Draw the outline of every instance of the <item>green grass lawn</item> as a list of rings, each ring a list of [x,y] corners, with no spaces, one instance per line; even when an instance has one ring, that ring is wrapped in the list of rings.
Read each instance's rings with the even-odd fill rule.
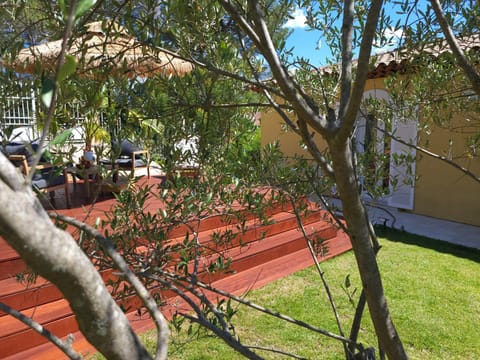
[[[480,252],[433,240],[396,231],[380,231],[381,250],[379,256],[379,262],[392,316],[410,357],[414,359],[480,359]],[[235,327],[240,338],[245,344],[280,349],[310,359],[343,359],[342,346],[338,342],[295,326],[242,307],[235,318]],[[277,281],[248,294],[247,298],[257,303],[331,331],[338,332],[326,296],[315,269],[310,268]],[[346,334],[348,334],[354,310],[342,288],[346,274],[350,274],[353,288],[360,285],[352,252],[322,263],[336,301]],[[221,341],[211,336],[203,336],[202,338],[179,345],[171,343],[169,359],[242,359]],[[361,342],[366,346],[375,345],[372,326],[366,313],[360,336]],[[270,359],[283,359],[281,355],[260,351],[260,355]]]

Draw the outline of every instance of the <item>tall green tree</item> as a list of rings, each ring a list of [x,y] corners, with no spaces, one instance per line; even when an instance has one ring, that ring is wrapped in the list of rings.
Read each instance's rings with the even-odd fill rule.
[[[154,45],[168,45],[182,57],[193,61],[199,73],[170,84],[173,88],[163,84],[146,85],[149,100],[162,98],[157,104],[152,100],[144,110],[140,100],[135,105],[152,119],[163,114],[154,107],[165,104],[164,99],[176,99],[185,111],[176,112],[172,118],[180,122],[191,121],[191,132],[201,137],[205,158],[223,145],[219,137],[232,134],[232,128],[242,123],[232,109],[263,108],[270,107],[279,113],[288,128],[297,134],[324,175],[337,187],[363,286],[359,309],[365,300],[381,346],[390,359],[406,359],[407,354],[391,319],[376,258],[378,244],[361,197],[352,140],[374,45],[387,42],[387,31],[392,27],[402,27],[415,47],[414,35],[426,29],[409,23],[394,22],[386,12],[391,3],[379,0],[354,2],[350,0],[321,2],[311,1],[192,1],[187,4],[177,1],[134,1],[116,2],[62,1],[52,3],[39,0],[30,4],[43,4],[37,8],[29,7],[27,2],[2,1],[2,17],[13,30],[16,18],[29,19],[26,26],[2,34],[6,40],[2,55],[14,55],[24,41],[14,42],[25,29],[47,29],[43,36],[70,39],[73,29],[79,29],[83,23],[108,17],[123,24],[143,41]],[[95,269],[68,235],[53,225],[33,197],[4,156],[0,154],[0,233],[21,255],[33,269],[57,285],[72,304],[83,333],[99,350],[110,358],[127,359],[149,357],[103,285]],[[283,26],[296,6],[306,7],[308,25],[322,32],[322,38],[332,49],[334,57],[328,64],[339,71],[327,79],[323,78],[306,60],[293,59],[283,37],[288,33]],[[63,55],[50,83],[40,73],[35,78],[46,94],[54,84],[52,98],[45,110],[47,120],[52,118],[56,98],[62,103],[60,74],[66,71]],[[158,328],[158,358],[166,358],[166,325],[143,287],[129,277],[156,320]],[[449,17],[461,12],[460,24],[449,24],[454,28],[462,24],[473,30],[477,25],[478,5],[467,2],[460,9],[448,2]],[[200,204],[215,204],[208,201],[211,189],[206,182],[196,202],[175,198],[181,211],[207,211]],[[121,270],[130,273],[107,239],[90,230]],[[217,332],[227,343],[251,358],[257,358],[253,352],[241,346],[231,334]],[[461,65],[474,87],[478,72],[467,63]],[[404,2],[406,20],[414,10],[424,13],[417,3]],[[431,17],[432,25],[443,22],[437,3],[432,1],[435,15]],[[328,146],[327,152],[320,150],[315,140],[320,136]],[[114,321],[99,323],[98,319],[110,318],[112,311],[119,316]],[[136,90],[128,93],[127,100],[135,100]],[[124,215],[132,215],[130,206],[124,206]],[[186,131],[184,126],[171,127],[179,133]],[[63,256],[52,256],[52,248],[58,249]],[[73,18],[77,4],[83,11]],[[37,226],[25,228],[26,221]],[[441,25],[442,32],[447,33],[448,27]],[[263,95],[259,100],[251,92]],[[25,209],[24,218],[17,217]],[[454,54],[460,63],[461,54]],[[450,39],[459,35],[453,32]],[[290,66],[298,67],[295,73]]]

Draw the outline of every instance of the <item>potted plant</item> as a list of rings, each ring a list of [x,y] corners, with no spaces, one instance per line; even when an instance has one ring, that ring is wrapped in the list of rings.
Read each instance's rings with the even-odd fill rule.
[[[103,128],[98,117],[97,117],[95,113],[87,116],[84,121],[82,125],[83,130],[83,134],[85,145],[83,153],[83,157],[81,159],[81,163],[87,167],[91,166],[95,160],[95,155],[93,147],[94,142],[99,143],[109,142],[110,136],[107,130]]]

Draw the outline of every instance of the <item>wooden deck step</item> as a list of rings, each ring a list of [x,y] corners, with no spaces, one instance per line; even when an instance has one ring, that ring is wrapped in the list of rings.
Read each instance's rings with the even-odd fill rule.
[[[19,311],[40,305],[63,298],[63,297],[59,290],[53,285],[44,279],[39,277],[33,284],[27,285],[25,283],[17,281],[17,279],[13,278],[5,279],[0,281],[0,302],[1,302]],[[1,310],[0,312],[0,317],[5,315]]]
[[[236,223],[236,219],[220,215],[217,215],[204,219],[197,223],[193,223],[176,227],[169,232],[169,237],[173,239],[176,238],[184,237],[186,233],[191,233],[192,229],[199,233],[207,233],[213,230],[219,231],[228,227],[235,227]],[[19,255],[0,237],[0,280],[14,276],[25,269],[25,266],[15,266],[15,263],[21,263]],[[294,215],[286,211],[292,208],[287,206],[279,207],[266,212],[273,223],[282,221],[287,217],[291,217],[290,221],[294,220]],[[89,212],[87,220],[94,221],[99,217],[104,217],[104,211],[96,209],[93,211]],[[246,214],[246,224],[248,228],[254,225],[258,226],[258,220],[256,220],[253,214]],[[305,222],[311,222],[314,218],[318,218],[319,213],[312,211],[305,217]],[[23,269],[18,272],[9,271],[10,268],[13,269],[17,267]],[[83,218],[77,212],[76,217]],[[8,262],[12,262],[11,266]],[[71,212],[72,210],[67,210]]]
[[[259,288],[273,281],[277,280],[313,265],[314,263],[309,249],[305,248],[276,257],[271,260],[236,273],[230,276],[219,279],[212,282],[212,286],[223,291],[238,295],[245,295],[250,290]],[[336,236],[325,241],[329,251],[321,256],[317,257],[319,261],[324,261],[344,253],[351,250],[350,238],[340,231]],[[180,300],[177,298],[171,300],[176,302],[176,309],[180,306]],[[210,293],[209,298],[214,299],[220,296]],[[169,314],[170,312],[165,308],[164,313]],[[186,306],[184,310],[190,310]]]
[[[222,254],[226,258],[232,257],[233,261],[229,269],[231,271],[240,272],[277,258],[299,250],[306,247],[306,242],[301,232],[296,229],[285,231],[257,241],[251,242],[246,245],[236,247],[226,251]],[[309,230],[313,233],[327,240],[336,236],[337,232],[332,226],[323,222],[316,222],[309,225]],[[223,276],[220,274],[215,273],[213,274],[202,274],[199,276],[202,281],[208,282],[215,281]],[[208,262],[214,262],[218,256],[211,256],[204,259]]]
[[[305,241],[301,233],[297,230],[293,229],[258,241],[252,242],[244,246],[238,246],[225,252],[225,256],[234,258],[233,262],[229,270],[237,273],[284,255],[297,251],[305,247]],[[41,302],[45,305],[37,306],[24,311],[28,317],[31,311],[35,316],[34,319],[48,328],[54,329],[57,336],[64,336],[73,330],[61,325],[62,321],[70,323],[72,314],[67,312],[71,310],[63,299],[52,303]],[[0,331],[0,348],[7,348],[7,345],[12,343],[22,337],[25,337],[27,332],[30,332],[29,336],[36,337],[33,331],[15,319],[5,316],[0,319],[1,330]],[[329,225],[323,222],[318,222],[310,225],[311,231],[317,231],[324,239],[333,238],[336,234],[336,230]],[[199,275],[200,280],[206,282],[210,282],[232,275],[225,273],[209,273],[203,271]],[[125,308],[134,309],[140,304],[136,298],[126,299]],[[44,341],[41,337],[32,342],[29,341],[28,346],[35,344],[36,345]],[[216,257],[211,256],[210,258],[202,259],[204,262],[215,261]],[[50,294],[46,290],[47,294],[43,297],[53,296],[56,294]],[[54,291],[58,292],[57,288],[53,287]],[[3,351],[0,350],[0,357]]]
[[[313,260],[307,248],[305,248],[274,259],[270,261],[211,283],[213,287],[239,295],[243,295],[252,289],[256,289],[295,272],[313,265]],[[35,348],[11,355],[4,360],[50,360],[67,359],[58,349],[56,349],[53,345],[46,343]],[[330,251],[318,260],[322,261],[337,256],[351,249],[351,245],[347,236],[339,231],[336,237],[326,241]],[[140,333],[153,328],[153,324],[150,318],[143,314],[141,318],[133,312],[127,315],[131,321],[133,328]],[[75,339],[74,346],[76,350],[84,354],[93,354],[95,351],[80,332],[73,333]],[[172,311],[166,308],[162,311],[167,315]],[[178,305],[179,301],[178,298],[170,300]],[[217,295],[211,295],[211,299],[215,299]]]
[[[4,239],[0,238],[0,280],[7,279],[11,277],[14,277],[21,272],[25,271],[26,267],[22,260],[21,260],[16,252],[6,243]]]
[[[225,255],[234,259],[230,270],[240,272],[268,261],[282,255],[297,251],[305,246],[304,240],[300,232],[294,229],[267,238],[262,240],[250,243],[245,246],[241,246],[228,250]],[[53,331],[59,336],[66,335],[73,330],[61,324],[62,322],[71,323],[71,314],[68,306],[65,301],[61,300],[53,303],[47,303],[47,301],[42,301],[43,305],[37,306],[26,311],[26,316],[33,309],[34,319]],[[33,337],[34,341],[29,341],[28,346],[35,346],[44,341],[43,338],[39,337],[30,329],[18,321],[10,317],[0,318],[0,323],[3,331],[0,331],[0,348],[6,349],[21,338],[26,336]],[[323,238],[329,238],[336,235],[336,231],[332,230],[331,226],[322,222],[318,222],[310,225],[311,228],[323,233]],[[202,281],[211,282],[228,276],[228,274],[222,273],[217,273],[211,274],[204,271],[199,277]],[[134,299],[128,299],[126,305],[130,308],[134,308],[140,304]],[[40,286],[38,290],[46,299],[51,295],[54,300],[54,295],[47,290],[43,293]],[[57,293],[58,299],[58,290],[54,287],[49,290]],[[30,296],[36,293],[30,292]]]
[[[245,245],[250,242],[258,240],[297,228],[297,220],[294,214],[286,212],[280,212],[272,215],[269,219],[269,223],[264,225],[259,223],[257,219],[246,221],[243,227],[243,231],[239,228],[238,224],[226,225],[216,228],[209,228],[202,230],[198,235],[198,240],[200,244],[211,247],[216,250],[223,250],[235,247],[241,244]],[[304,217],[303,221],[305,226],[322,220],[323,216],[321,212],[311,212]],[[230,239],[227,243],[215,244],[215,235],[225,234],[230,232],[232,236],[235,234],[234,238]],[[172,239],[171,243],[183,242],[186,233],[183,233],[182,236]]]
[[[171,229],[168,233],[172,243],[183,241],[186,233],[195,231],[201,244],[210,250],[203,252],[198,275],[200,280],[236,294],[240,294],[310,265],[313,263],[302,234],[297,228],[297,221],[290,204],[277,204],[268,211],[270,221],[262,225],[252,213],[243,213],[240,219],[218,214],[205,219]],[[23,262],[4,240],[0,238],[0,301],[30,316],[60,337],[75,333],[75,348],[83,352],[92,350],[91,346],[86,342],[78,331],[78,326],[69,306],[56,287],[40,278],[33,284],[26,287],[15,280],[15,275],[26,270]],[[23,359],[61,359],[65,357],[43,338],[17,320],[0,312],[0,358]],[[326,219],[326,214],[312,205],[303,220],[309,234],[314,232],[326,241],[329,251],[328,256],[333,256],[350,249],[350,244],[346,244],[344,235],[336,230]],[[112,199],[96,204],[87,217],[84,208],[61,210],[64,215],[71,216],[91,224],[99,217],[104,219],[106,214],[116,202]],[[139,316],[136,311],[141,304],[135,296],[127,298],[123,304],[124,308],[133,310],[127,315],[136,331],[144,331],[154,326],[148,316]],[[207,272],[208,264],[217,260],[217,251],[233,259],[229,272]],[[162,298],[168,305],[179,301],[171,291],[162,291]],[[232,234],[231,241],[223,243],[214,235],[227,231]],[[157,211],[162,205],[154,198],[148,206]],[[104,280],[112,276],[112,270],[106,270],[102,272]],[[168,314],[174,309],[166,304],[164,311]],[[136,249],[140,252],[147,248],[144,244]]]
[[[37,322],[44,325],[44,327],[55,334],[67,334],[78,330],[78,326],[70,308],[66,300],[62,299],[22,311],[23,314],[30,317]],[[37,346],[45,342],[45,338],[38,334],[21,322],[14,318],[9,316],[3,316],[0,320],[0,358],[11,355],[19,351]]]
[[[60,292],[53,286],[40,278],[34,283],[27,286],[11,277],[0,281],[0,301],[20,311],[32,306],[37,306],[61,298]],[[246,231],[240,235],[228,245],[232,247],[238,246],[241,242],[244,246],[248,243],[257,240],[296,228],[296,219],[293,214],[285,212],[281,212],[271,216],[272,224],[266,225],[258,225],[257,220],[251,220],[245,223]],[[212,242],[212,232],[220,233],[229,230],[236,232],[238,231],[235,225],[229,225],[214,229],[207,227],[199,234],[199,242],[207,246],[212,246],[208,243]],[[310,224],[321,219],[324,216],[317,212],[312,212],[304,218],[304,224]],[[12,248],[7,261],[22,261]],[[183,241],[183,237],[172,240],[175,241]],[[104,278],[110,274],[105,274]]]
[[[244,270],[227,277],[216,279],[211,282],[212,286],[223,291],[238,295],[244,295],[253,289],[257,289],[271,282],[313,265],[314,263],[309,250],[305,247],[299,250],[288,253],[274,258],[269,261],[260,263],[259,265],[249,267]],[[347,252],[351,249],[351,244],[348,237],[340,231],[336,236],[325,241],[329,251],[321,256],[317,257],[319,261],[323,261]],[[191,311],[191,307],[178,297],[171,298],[167,305],[162,308],[164,314],[168,319],[176,311],[180,310],[186,312]],[[213,301],[223,298],[217,294],[205,291],[203,292]]]
[[[200,232],[215,229],[238,223],[239,219],[233,214],[228,215],[219,214],[211,216],[205,218],[200,221],[192,221],[185,225],[180,225],[172,229],[169,233],[169,237],[173,238],[183,236],[187,233],[191,233],[192,229],[197,232]],[[284,205],[277,205],[273,207],[265,212],[266,216],[271,217],[282,212],[292,212],[292,206],[288,204]],[[242,216],[247,221],[255,220],[255,214],[247,212],[239,212],[238,215]]]

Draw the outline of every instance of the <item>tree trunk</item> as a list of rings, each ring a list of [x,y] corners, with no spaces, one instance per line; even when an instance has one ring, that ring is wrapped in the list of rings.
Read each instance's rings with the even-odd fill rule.
[[[330,140],[329,145],[332,158],[338,192],[342,203],[343,213],[347,223],[352,245],[370,313],[371,318],[381,345],[390,359],[407,359],[408,357],[391,319],[385,296],[380,274],[369,232],[369,220],[362,204],[352,161],[352,155],[348,140],[340,143]]]
[[[80,329],[90,343],[109,359],[152,359],[133,331],[125,315],[113,299],[96,269],[71,236],[66,232],[56,228],[43,209],[37,199],[33,197],[30,191],[14,191],[4,182],[0,171],[0,234],[17,252],[31,269],[57,286],[69,303],[76,316]],[[13,167],[1,154],[0,163],[6,167]],[[18,183],[23,182],[19,176]]]

